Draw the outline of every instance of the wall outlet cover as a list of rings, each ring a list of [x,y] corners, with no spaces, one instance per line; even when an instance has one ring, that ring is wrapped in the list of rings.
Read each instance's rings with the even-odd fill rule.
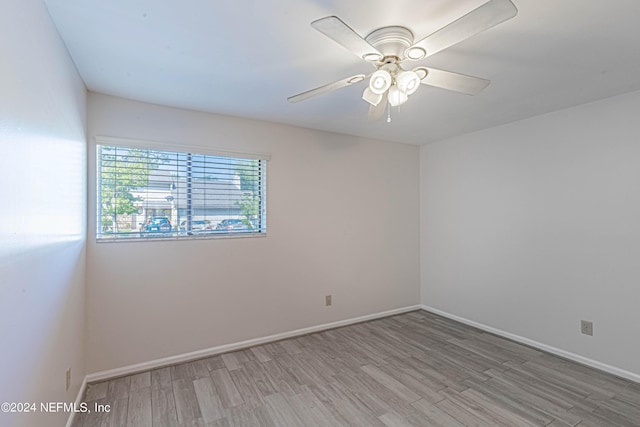
[[[586,335],[593,336],[593,322],[584,320],[581,320],[581,333]]]

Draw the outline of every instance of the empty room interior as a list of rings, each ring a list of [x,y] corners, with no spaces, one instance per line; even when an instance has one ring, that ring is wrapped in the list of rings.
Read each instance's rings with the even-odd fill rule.
[[[0,426],[165,426],[640,426],[640,52],[639,1],[463,0],[334,1],[2,0],[0,4],[0,317],[3,328],[0,351]]]

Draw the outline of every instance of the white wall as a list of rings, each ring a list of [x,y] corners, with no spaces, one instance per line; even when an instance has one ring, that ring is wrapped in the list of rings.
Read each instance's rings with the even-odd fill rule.
[[[640,375],[640,343],[638,332],[640,321],[640,175],[640,92],[635,92],[421,147],[421,298],[424,305]],[[594,337],[580,334],[580,319],[594,321]]]
[[[0,142],[0,293],[0,402],[74,402],[84,373],[84,298],[86,215],[86,142],[84,130],[86,99],[85,89],[41,0],[3,0],[0,4]],[[0,426],[46,426],[64,425],[68,414],[0,414]],[[72,367],[73,383],[69,391],[65,391],[65,370]]]
[[[268,236],[263,238],[105,243],[95,243],[95,192],[89,191],[88,290],[87,300],[88,370],[94,372],[363,315],[419,304],[419,235],[418,148],[243,119],[233,118],[151,105],[90,93],[88,98],[89,136],[101,135],[182,143],[238,151],[271,153],[267,176]],[[89,189],[95,186],[95,141],[89,141]],[[333,294],[333,307],[324,307],[324,295]]]

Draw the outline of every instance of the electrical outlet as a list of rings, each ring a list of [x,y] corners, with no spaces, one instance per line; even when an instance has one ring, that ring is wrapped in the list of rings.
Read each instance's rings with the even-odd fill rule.
[[[331,306],[332,304],[332,295],[326,295],[325,298],[325,306]]]
[[[581,320],[581,333],[586,335],[593,336],[593,322],[584,320]]]
[[[66,390],[69,390],[71,383],[71,368],[68,368],[66,371]]]

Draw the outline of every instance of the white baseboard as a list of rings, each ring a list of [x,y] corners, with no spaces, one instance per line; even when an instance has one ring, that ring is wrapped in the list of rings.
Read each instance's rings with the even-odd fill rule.
[[[426,305],[420,305],[423,310],[439,315],[459,322],[494,334],[535,348],[576,362],[635,382],[640,384],[640,374],[638,374],[628,371],[576,354],[511,333],[476,322]]]
[[[82,382],[79,390],[76,397],[75,402],[75,408],[79,408],[85,393],[87,385],[87,377],[85,376]],[[66,427],[72,427],[75,418],[76,412],[74,411],[70,411],[70,414],[66,424]]]
[[[95,382],[137,373],[170,365],[178,364],[250,347],[303,335],[358,323],[404,313],[421,309],[420,305],[406,307],[353,318],[285,332],[263,337],[214,347],[183,354],[162,358],[146,362],[126,366],[114,369],[92,373],[88,374],[85,378],[86,383]]]

